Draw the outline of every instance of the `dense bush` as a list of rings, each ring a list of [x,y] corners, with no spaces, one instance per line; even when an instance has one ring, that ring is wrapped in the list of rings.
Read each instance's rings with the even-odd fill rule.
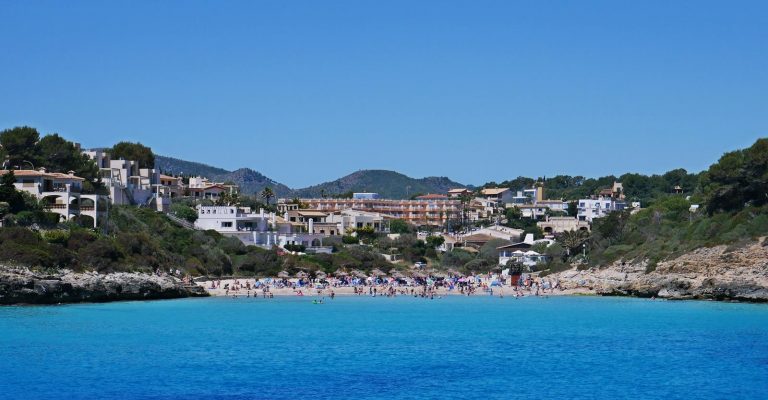
[[[306,250],[306,246],[300,245],[299,245],[288,244],[284,246],[285,250],[286,250],[294,252],[303,252]]]
[[[345,244],[357,244],[359,243],[359,239],[357,237],[349,235],[344,235],[342,238],[342,242]]]
[[[191,223],[193,223],[197,220],[198,216],[197,211],[193,208],[187,205],[179,203],[174,203],[171,207],[171,211],[178,217],[186,220]]]

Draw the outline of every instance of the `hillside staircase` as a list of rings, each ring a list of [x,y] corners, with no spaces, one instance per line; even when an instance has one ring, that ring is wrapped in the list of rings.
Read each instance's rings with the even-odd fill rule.
[[[172,221],[178,225],[182,226],[184,228],[191,230],[197,230],[193,223],[191,223],[188,221],[184,219],[180,218],[175,215],[170,213],[166,213],[165,215]]]

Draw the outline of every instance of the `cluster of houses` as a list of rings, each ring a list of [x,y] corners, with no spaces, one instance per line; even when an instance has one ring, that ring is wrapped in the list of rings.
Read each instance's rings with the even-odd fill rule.
[[[181,178],[161,174],[157,169],[140,168],[139,163],[131,160],[111,159],[109,153],[101,149],[81,151],[94,161],[99,169],[99,177],[105,190],[102,194],[84,193],[83,186],[85,179],[77,176],[72,170],[66,173],[50,172],[44,168],[12,171],[16,178],[15,189],[31,194],[41,201],[49,211],[60,215],[61,221],[86,221],[94,227],[98,226],[100,220],[106,217],[110,205],[132,205],[152,208],[162,212],[168,212],[173,198],[188,196],[195,198],[216,200],[224,193],[237,193],[237,186],[214,182],[202,177],[192,177],[186,185]],[[7,170],[0,170],[0,175],[11,172]]]
[[[270,248],[274,245],[285,248],[289,246],[302,246],[304,251],[314,253],[331,253],[332,247],[327,244],[327,238],[348,235],[355,235],[355,230],[363,228],[368,229],[373,233],[389,233],[389,221],[391,217],[376,213],[352,209],[347,209],[331,212],[299,208],[299,204],[278,202],[278,210],[283,213],[266,213],[262,208],[257,212],[247,207],[229,206],[197,206],[198,217],[195,223],[195,228],[203,230],[215,230],[224,235],[238,238],[245,244]]]
[[[551,243],[556,234],[573,230],[589,230],[593,220],[627,208],[639,208],[639,204],[626,204],[621,183],[616,182],[593,197],[577,200],[577,216],[568,216],[568,201],[545,199],[543,183],[516,192],[506,188],[485,188],[477,192],[464,188],[451,189],[442,194],[426,194],[410,200],[384,199],[375,193],[354,193],[352,198],[310,198],[295,200],[278,199],[276,213],[236,206],[212,206],[198,205],[194,228],[204,230],[212,229],[224,235],[239,238],[244,244],[261,246],[265,248],[299,246],[307,252],[331,252],[327,238],[345,235],[355,235],[358,230],[365,229],[372,233],[390,233],[390,222],[396,218],[417,226],[433,226],[445,240],[439,250],[448,251],[456,247],[476,249],[493,239],[504,239],[517,243],[499,248],[499,263],[503,265],[512,260],[529,265],[541,262],[546,257],[531,250],[536,243],[532,237],[522,238],[523,231],[502,226],[500,222],[505,218],[505,210],[516,206],[523,218],[534,219],[545,234],[544,242]],[[16,188],[30,193],[46,204],[47,209],[60,215],[62,221],[87,219],[95,228],[106,215],[110,204],[129,205],[152,208],[160,212],[169,212],[172,199],[184,197],[199,200],[216,200],[227,194],[238,194],[237,185],[214,182],[202,177],[192,177],[185,183],[181,178],[161,174],[158,169],[140,168],[136,161],[111,158],[107,151],[95,149],[82,151],[99,166],[99,175],[106,192],[102,194],[83,194],[83,179],[72,172],[65,173],[49,172],[42,168],[35,170],[15,170]],[[447,223],[453,220],[472,222],[483,220],[490,221],[491,226],[462,232],[446,232]]]

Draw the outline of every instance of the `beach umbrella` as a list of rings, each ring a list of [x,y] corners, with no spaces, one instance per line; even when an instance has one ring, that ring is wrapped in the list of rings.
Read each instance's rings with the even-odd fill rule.
[[[327,276],[328,275],[324,272],[319,270],[315,272],[317,273],[315,274],[318,279],[325,279]]]
[[[296,276],[294,277],[299,278],[305,278],[309,275],[307,273],[303,271],[300,271],[294,275]]]
[[[363,278],[363,279],[368,277],[365,273],[359,270],[354,270],[350,273],[354,276],[358,278]]]
[[[278,278],[285,279],[286,279],[290,278],[290,274],[286,271],[282,271],[278,273]]]
[[[386,273],[378,269],[374,269],[371,271],[371,275],[374,276],[380,277],[381,276],[386,276]]]
[[[405,278],[405,274],[404,276],[400,271],[393,271],[395,272],[391,273],[391,276],[396,279],[401,279]]]
[[[334,275],[338,277],[339,276],[348,276],[349,274],[343,270],[341,269],[337,269],[334,273]]]

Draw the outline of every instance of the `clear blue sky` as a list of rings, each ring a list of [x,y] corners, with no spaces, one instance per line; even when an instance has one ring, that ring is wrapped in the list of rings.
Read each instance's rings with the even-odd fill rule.
[[[57,132],[88,147],[108,146],[120,140],[141,141],[159,153],[227,168],[250,167],[295,188],[334,179],[359,169],[394,169],[414,177],[448,176],[461,182],[475,184],[515,177],[561,174],[598,176],[628,172],[659,173],[677,167],[701,171],[726,151],[749,146],[757,137],[768,136],[768,2],[764,1],[524,1],[348,1],[145,1],[0,1],[0,128],[31,124],[45,133]]]

